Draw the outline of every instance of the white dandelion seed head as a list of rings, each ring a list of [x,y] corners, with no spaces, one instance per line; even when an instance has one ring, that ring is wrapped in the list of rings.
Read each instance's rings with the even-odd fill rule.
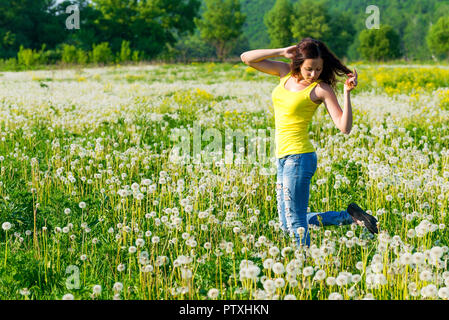
[[[69,293],[70,294],[65,294],[62,298],[62,300],[74,300],[74,296],[73,295]]]
[[[12,226],[10,222],[4,222],[2,225],[2,229],[5,231],[9,231],[7,230],[11,229]]]
[[[371,265],[371,270],[375,273],[382,273],[384,266],[381,262],[378,262]]]
[[[274,293],[275,289],[276,289],[274,281],[270,279],[267,279],[263,284],[264,289],[269,293]]]
[[[244,260],[241,260],[239,267],[240,269],[249,268],[249,267],[254,265],[254,262],[250,260],[242,259]]]
[[[402,265],[410,265],[413,261],[413,257],[411,253],[407,252],[405,252],[400,256],[400,260],[399,260]]]
[[[374,256],[373,254],[372,263],[373,264],[378,263],[382,263],[382,259],[383,260],[381,255],[379,254],[375,254]]]
[[[335,277],[329,276],[331,277],[327,277],[326,280],[326,284],[329,286],[334,286],[336,284],[336,280]]]
[[[30,292],[28,288],[23,288],[19,290],[19,293],[24,296],[28,296],[30,293]]]
[[[438,291],[435,285],[433,284],[429,284],[421,289],[421,296],[424,298],[433,298],[437,296]]]
[[[285,269],[283,264],[279,262],[275,262],[277,263],[274,263],[272,269],[274,273],[279,275],[284,273]]]
[[[265,291],[263,290],[258,289],[256,293],[253,295],[255,295],[255,299],[258,300],[263,300],[267,299],[267,295]]]
[[[252,279],[256,279],[257,277],[260,273],[260,268],[258,266],[254,265],[247,267],[247,271],[246,274],[248,278]]]
[[[217,298],[219,294],[219,290],[215,288],[211,288],[208,292],[208,294],[207,294],[210,299],[215,299]]]
[[[274,281],[275,287],[278,288],[283,288],[285,285],[285,280],[282,278],[276,278]]]
[[[305,277],[309,277],[309,276],[313,275],[314,270],[312,266],[308,266],[303,269],[303,274]]]
[[[287,273],[292,275],[296,275],[298,270],[295,266],[294,261],[291,261],[287,264],[286,268],[285,268]]]
[[[143,247],[145,243],[145,241],[143,239],[139,238],[135,240],[137,241],[135,242],[137,247]]]
[[[361,275],[357,274],[353,274],[351,278],[352,283],[356,284],[356,283],[360,282],[362,278]]]
[[[443,253],[443,249],[441,247],[437,246],[433,247],[430,251],[430,256],[434,258],[434,259],[438,259],[442,257]]]
[[[422,270],[419,276],[420,280],[425,281],[431,281],[433,276],[431,271],[427,270],[423,270],[423,272]]]
[[[377,274],[375,275],[374,276],[374,283],[375,285],[379,285],[382,286],[387,284],[387,280],[384,274]]]
[[[149,257],[149,253],[146,251],[142,251],[141,253],[140,251],[139,258],[148,259]]]
[[[444,271],[441,276],[442,276],[442,277],[444,280],[449,279],[449,271]]]
[[[368,293],[364,296],[363,300],[375,300],[374,295],[372,293]]]
[[[331,292],[328,298],[328,300],[343,300],[343,296],[339,293],[337,292],[333,292],[332,294]]]
[[[438,290],[438,296],[442,299],[449,299],[449,288],[447,287],[443,287]]]
[[[206,242],[205,244],[204,242],[204,248],[208,250],[209,250],[213,247],[212,246],[210,242]]]
[[[271,269],[273,266],[275,262],[273,259],[269,258],[267,260],[266,258],[263,262],[263,267],[266,269]]]
[[[152,243],[155,244],[159,243],[160,239],[158,236],[153,236],[151,240]]]
[[[113,289],[116,292],[120,292],[123,288],[123,284],[120,282],[116,282],[115,284],[114,282]]]
[[[148,264],[143,267],[143,271],[146,273],[151,272],[155,269],[154,268],[152,265]]]
[[[274,257],[278,255],[280,253],[280,249],[279,251],[278,247],[274,246],[275,247],[271,247],[269,250],[269,254]]]
[[[325,279],[326,277],[326,273],[325,271],[320,269],[321,270],[319,270],[315,273],[314,280],[319,281],[321,281]]]
[[[181,278],[184,279],[191,279],[193,275],[192,271],[189,269],[185,267],[182,267],[181,270]]]
[[[101,285],[94,285],[92,291],[93,289],[93,294],[96,295],[100,295],[102,290],[102,289]]]
[[[421,252],[415,252],[412,257],[413,259],[413,263],[415,263],[417,265],[421,265],[425,263],[425,257],[423,253]]]

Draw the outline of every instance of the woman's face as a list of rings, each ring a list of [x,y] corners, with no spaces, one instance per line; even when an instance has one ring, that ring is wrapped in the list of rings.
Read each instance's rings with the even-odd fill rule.
[[[323,59],[319,57],[318,58],[312,59],[305,59],[302,65],[301,66],[301,75],[304,80],[309,83],[316,81],[319,77],[323,69]]]

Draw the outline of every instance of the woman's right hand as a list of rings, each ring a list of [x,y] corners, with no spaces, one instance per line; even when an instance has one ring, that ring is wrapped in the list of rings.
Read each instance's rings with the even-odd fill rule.
[[[283,56],[288,59],[292,59],[296,56],[297,50],[297,45],[292,45],[294,46],[291,46],[284,48],[283,52]]]

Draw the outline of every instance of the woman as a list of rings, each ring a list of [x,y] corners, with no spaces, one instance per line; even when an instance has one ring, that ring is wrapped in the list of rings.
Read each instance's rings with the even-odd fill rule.
[[[371,233],[378,233],[377,226],[377,220],[363,210],[356,203],[351,203],[345,211],[331,211],[319,213],[307,213],[310,181],[317,168],[317,157],[313,146],[308,137],[308,126],[318,106],[323,103],[337,128],[345,134],[349,134],[352,126],[352,115],[350,93],[357,85],[357,72],[352,73],[327,47],[323,42],[310,38],[305,38],[297,45],[276,49],[261,49],[244,52],[241,56],[242,62],[260,71],[280,77],[280,84],[271,92],[275,114],[275,119],[277,171],[277,197],[278,211],[281,227],[285,231],[295,235],[298,245],[310,246],[310,236],[308,230],[308,224],[321,225],[335,225],[355,223],[366,226]],[[336,76],[343,76],[347,74],[348,78],[344,85],[344,111],[340,107],[334,92],[336,88]],[[290,64],[279,61],[267,60],[273,57],[284,57],[292,60]]]

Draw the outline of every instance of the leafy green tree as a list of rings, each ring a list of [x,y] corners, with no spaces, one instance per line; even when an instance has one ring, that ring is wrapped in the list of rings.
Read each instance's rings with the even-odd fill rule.
[[[89,56],[87,52],[80,48],[78,48],[77,51],[77,62],[80,64],[86,64],[89,60]]]
[[[291,19],[292,6],[289,0],[276,0],[275,5],[268,11],[264,17],[264,22],[267,28],[270,39],[270,44],[272,48],[286,47],[292,44]]]
[[[405,27],[403,36],[401,37],[401,41],[403,45],[404,58],[409,59],[422,59],[429,58],[429,51],[426,43],[426,39],[427,33],[422,31],[428,29],[428,23],[423,15],[417,15],[411,18],[412,23],[410,23]]]
[[[293,12],[291,18],[292,22],[291,29],[292,34],[298,41],[306,37],[311,37],[315,39],[325,41],[331,31],[329,23],[330,19],[327,8],[324,2],[319,2],[311,0],[297,1],[293,6]]]
[[[193,35],[186,35],[178,40],[174,48],[177,52],[178,59],[180,59],[183,61],[187,61],[192,58],[203,59],[215,57],[216,51],[213,47],[209,45],[206,41],[202,39],[199,33],[198,28]]]
[[[201,37],[215,47],[217,56],[221,61],[226,57],[236,44],[242,32],[242,27],[244,23],[246,16],[241,12],[239,0],[205,0],[206,8],[201,19],[195,17],[194,21],[198,28],[199,28]]]
[[[30,49],[26,49],[22,46],[20,46],[19,51],[17,54],[17,60],[19,65],[22,65],[26,67],[29,67],[34,65],[38,63],[39,57],[39,53],[34,50]]]
[[[62,61],[65,63],[73,63],[77,62],[78,58],[78,55],[77,48],[73,45],[64,44],[62,47]]]
[[[122,43],[120,53],[118,56],[118,60],[119,62],[123,62],[130,61],[132,56],[132,51],[130,47],[130,42],[125,40],[123,40]]]
[[[112,61],[113,59],[113,55],[108,42],[103,42],[101,43],[93,46],[92,55],[92,62],[97,63],[108,63]]]
[[[342,11],[329,11],[329,5],[327,1],[323,1],[317,2],[309,0],[304,0],[295,3],[291,20],[291,30],[294,37],[299,41],[306,37],[311,37],[323,41],[338,57],[346,56],[348,49],[353,42],[356,31],[353,25],[353,21],[350,14]]]
[[[400,48],[400,39],[398,35],[391,26],[387,25],[381,25],[379,29],[366,29],[361,32],[359,36],[360,44],[359,51],[364,59],[373,60],[385,60],[394,59],[400,57],[401,53]]]
[[[246,16],[245,22],[242,28],[244,34],[248,40],[248,51],[252,48],[266,48],[270,47],[270,40],[267,28],[264,22],[264,17],[267,11],[271,9],[274,5],[276,0],[240,0],[241,8],[242,11]]]
[[[11,57],[16,55],[21,45],[25,48],[36,49],[40,49],[44,43],[47,48],[53,48],[65,39],[66,35],[63,25],[58,25],[58,20],[51,8],[56,4],[55,0],[0,0],[0,57]]]
[[[434,24],[440,17],[449,15],[449,0],[377,0],[372,3],[380,9],[380,21],[391,26],[400,37],[400,49],[408,59],[431,59],[431,53],[426,42],[426,37],[430,22]],[[277,0],[241,0],[242,11],[248,15],[247,20],[243,27],[243,32],[248,38],[251,48],[268,47],[270,37],[262,17],[272,8]],[[350,0],[340,0],[336,1],[327,1],[326,6],[330,13],[331,21],[335,14],[347,13],[352,19],[346,24],[355,28],[353,35],[354,40],[347,50],[347,57],[352,60],[360,59],[361,55],[358,51],[359,36],[360,32],[366,29],[366,21],[370,14],[365,12],[369,2]],[[339,49],[330,43],[330,39],[327,39],[327,43],[332,50],[340,56]],[[311,19],[306,19],[306,23],[314,29],[314,24]],[[291,0],[293,4],[303,0]],[[295,41],[301,39],[295,35]],[[330,25],[330,29],[335,28]]]
[[[449,58],[449,16],[445,17],[440,17],[436,23],[430,27],[427,37],[427,43],[430,50],[435,54],[440,55],[444,55]]]
[[[110,43],[112,51],[117,52],[121,49],[122,40],[130,41],[130,48],[136,49],[146,54],[147,58],[152,58],[156,56],[165,49],[167,45],[173,45],[176,41],[176,34],[192,33],[196,25],[193,22],[193,18],[197,16],[200,4],[200,0],[165,0],[149,1],[121,0],[92,0],[92,2],[102,15],[94,22],[100,31],[102,41],[106,41]]]
[[[328,47],[339,57],[347,56],[349,48],[354,41],[356,32],[351,15],[346,12],[335,12],[330,15],[329,26],[331,31],[323,38]]]
[[[54,9],[55,14],[58,19],[58,25],[63,26],[66,37],[64,43],[73,45],[86,51],[90,51],[93,45],[104,41],[104,27],[100,23],[102,16],[101,11],[93,5],[90,0],[67,0],[58,4]],[[80,25],[80,29],[66,29],[65,24],[66,20],[69,16],[65,9],[70,5],[77,5],[79,10]],[[84,58],[80,59],[84,61]]]

